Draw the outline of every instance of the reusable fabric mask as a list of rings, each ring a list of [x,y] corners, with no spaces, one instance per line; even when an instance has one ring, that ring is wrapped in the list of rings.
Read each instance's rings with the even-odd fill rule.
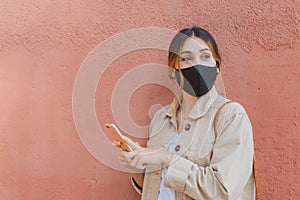
[[[217,66],[213,67],[211,67],[203,65],[197,65],[182,69],[181,69],[184,79],[183,86],[183,90],[187,92],[189,94],[193,96],[199,97],[207,93],[213,86],[216,80],[216,77],[218,73]],[[180,75],[178,69],[175,70],[175,71],[177,83],[180,85]]]

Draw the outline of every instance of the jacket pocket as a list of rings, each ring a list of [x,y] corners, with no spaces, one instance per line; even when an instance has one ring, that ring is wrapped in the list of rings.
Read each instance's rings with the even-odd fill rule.
[[[210,158],[211,156],[211,155],[213,148],[214,144],[210,143],[204,143],[202,146],[201,150],[198,153],[198,155],[199,159],[203,159]]]

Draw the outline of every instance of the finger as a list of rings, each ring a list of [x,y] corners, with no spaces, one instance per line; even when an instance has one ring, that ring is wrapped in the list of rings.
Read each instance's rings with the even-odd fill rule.
[[[126,155],[125,157],[125,152],[122,150],[121,149],[118,153],[119,156],[127,159]]]
[[[130,161],[132,160],[129,161],[125,159],[120,158],[119,161],[121,163],[128,166],[130,165]]]
[[[141,158],[137,164],[137,168],[140,169],[145,169],[146,168],[146,164],[143,162],[142,162]]]
[[[112,146],[116,149],[121,149],[121,146],[115,145]]]
[[[128,157],[127,153],[128,155],[128,152],[123,151],[118,154],[118,159],[122,161],[129,163],[127,164],[129,165],[133,158],[132,156],[132,159],[130,154]]]
[[[129,166],[129,163],[127,162],[120,161],[120,164],[127,167]]]
[[[133,159],[137,154],[137,152],[136,151],[132,151],[130,152],[126,152],[122,154],[128,159]]]
[[[129,138],[125,136],[122,136],[123,140],[128,144],[135,149],[139,149],[142,148],[139,144],[133,141]]]
[[[115,149],[115,150],[119,155],[123,150],[123,149],[117,146],[113,148]]]
[[[121,154],[120,155],[125,158],[123,159],[126,160],[129,162],[131,162],[134,157],[136,156],[137,152],[129,152],[123,151],[119,153]]]
[[[122,144],[118,141],[115,141],[111,143],[113,144],[111,145],[116,146],[120,146]]]
[[[129,163],[130,163],[132,159],[129,159],[121,155],[118,155],[118,160],[123,161]]]
[[[137,168],[137,165],[139,161],[139,158],[138,157],[134,157],[130,163],[130,166]]]

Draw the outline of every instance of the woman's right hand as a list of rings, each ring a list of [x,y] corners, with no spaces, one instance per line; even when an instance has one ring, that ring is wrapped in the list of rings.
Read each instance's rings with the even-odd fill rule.
[[[117,141],[115,141],[111,144],[115,147],[117,153],[118,159],[121,164],[126,167],[129,167],[130,165],[130,161],[126,158],[125,153],[126,155],[126,151],[124,151],[121,147],[121,142]]]
[[[132,159],[130,159],[125,156],[128,152],[124,151],[120,146],[121,146],[121,143],[118,141],[114,141],[112,144],[115,148],[117,152],[118,159],[120,163],[131,171],[133,178],[139,186],[140,187],[142,187],[144,179],[144,170],[138,169],[134,167],[134,169],[130,164],[132,161]],[[140,146],[138,145],[140,144],[136,143],[137,146]]]
[[[131,170],[132,173],[140,173],[145,171],[132,166],[131,164],[132,160],[131,158],[128,158],[128,156],[125,156],[130,152],[124,151],[121,147],[121,143],[119,141],[115,141],[111,143],[114,146],[117,153],[117,157],[121,165],[122,165],[130,170]],[[135,148],[139,147],[139,145],[140,144],[136,143]]]

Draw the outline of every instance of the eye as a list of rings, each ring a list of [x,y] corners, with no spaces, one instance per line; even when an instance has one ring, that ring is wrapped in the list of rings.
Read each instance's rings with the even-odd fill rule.
[[[182,61],[191,61],[193,59],[191,57],[185,56],[186,57],[182,57],[181,60]]]
[[[211,55],[206,53],[206,54],[201,55],[201,59],[205,60],[209,60],[211,57]]]

